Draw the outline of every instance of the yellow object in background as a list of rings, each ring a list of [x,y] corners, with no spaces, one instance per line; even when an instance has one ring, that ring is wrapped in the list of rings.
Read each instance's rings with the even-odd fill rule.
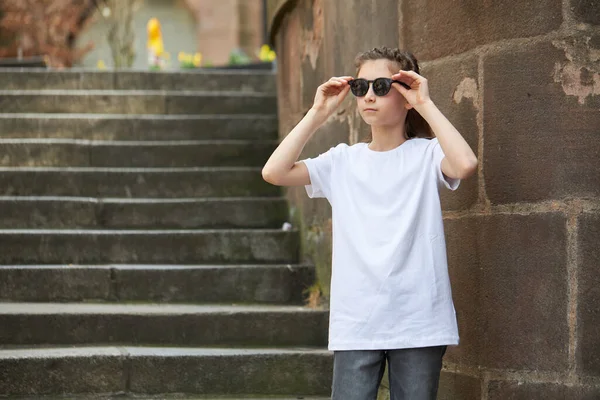
[[[97,68],[101,70],[107,69],[106,68],[106,66],[103,60],[98,60],[97,63]]]
[[[271,62],[276,59],[276,55],[274,51],[266,44],[265,44],[261,46],[259,54],[259,59],[264,62],[269,61],[267,62]]]
[[[155,57],[160,57],[164,51],[164,47],[161,29],[160,23],[157,18],[151,18],[147,24],[147,30],[148,38],[147,47],[154,56]]]

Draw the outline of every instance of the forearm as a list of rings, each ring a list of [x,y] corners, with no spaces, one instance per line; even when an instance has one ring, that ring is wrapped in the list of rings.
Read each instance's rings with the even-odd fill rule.
[[[476,168],[477,162],[476,156],[469,145],[458,131],[446,117],[442,113],[432,101],[430,101],[422,105],[414,107],[428,123],[438,140],[447,160],[455,171],[469,171]]]
[[[263,169],[263,176],[269,176],[273,178],[286,173],[291,170],[295,163],[298,159],[304,147],[308,141],[316,131],[322,124],[325,120],[312,108],[303,118],[281,142],[272,154],[266,163]]]

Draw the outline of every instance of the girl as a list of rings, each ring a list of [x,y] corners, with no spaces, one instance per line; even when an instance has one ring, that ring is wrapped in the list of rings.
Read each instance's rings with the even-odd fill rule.
[[[262,171],[264,179],[272,184],[286,186],[305,186],[309,197],[326,197],[332,207],[333,249],[329,333],[329,349],[334,352],[332,400],[375,400],[386,362],[388,362],[391,400],[435,400],[443,357],[447,345],[458,345],[459,337],[448,272],[442,214],[438,191],[444,187],[456,191],[461,180],[470,176],[477,170],[477,158],[462,136],[444,116],[429,97],[427,80],[419,74],[417,60],[408,52],[382,47],[361,54],[356,58],[357,76],[334,77],[318,87],[312,108],[275,150]],[[342,143],[315,158],[296,161],[308,140],[336,109],[351,90],[356,99],[358,112],[371,129],[370,140],[350,146]]]

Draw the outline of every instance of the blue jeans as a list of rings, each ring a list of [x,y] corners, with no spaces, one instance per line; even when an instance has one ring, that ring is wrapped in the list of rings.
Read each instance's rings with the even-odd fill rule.
[[[390,388],[390,400],[436,400],[442,362],[447,346],[429,347],[385,350],[334,351],[334,360],[332,394],[332,400],[372,400],[376,399],[379,386],[384,373],[385,366],[387,360]]]

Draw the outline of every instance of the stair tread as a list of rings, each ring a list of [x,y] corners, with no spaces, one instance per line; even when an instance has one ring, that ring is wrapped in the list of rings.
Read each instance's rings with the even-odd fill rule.
[[[222,119],[226,120],[235,119],[277,119],[276,113],[270,114],[177,114],[139,114],[87,113],[0,113],[0,119],[15,119],[19,118],[26,119],[36,118],[49,119],[110,119],[137,120],[141,119],[160,120],[199,120]]]
[[[65,196],[0,196],[0,202],[19,201],[48,201],[98,203],[135,204],[170,204],[193,203],[228,202],[277,202],[286,201],[285,197],[277,196],[266,197],[262,196],[232,197],[197,197],[157,198],[141,198],[95,197]]]
[[[139,346],[77,346],[57,347],[27,347],[4,349],[0,348],[0,359],[56,358],[69,357],[98,356],[119,357],[123,356],[134,357],[145,357],[149,356],[162,357],[178,357],[185,356],[190,357],[221,356],[225,357],[230,356],[275,355],[295,355],[300,354],[331,355],[330,351],[324,348],[306,347],[265,348],[201,347],[161,347]]]
[[[130,96],[152,96],[156,95],[167,96],[192,96],[215,97],[229,96],[232,97],[255,97],[259,98],[270,97],[275,97],[275,93],[230,91],[176,90],[141,90],[119,89],[20,89],[16,90],[0,90],[0,96],[39,95],[54,95],[85,96],[91,95]]]
[[[321,313],[325,311],[301,306],[289,305],[266,305],[260,304],[252,305],[190,304],[179,304],[157,303],[144,304],[126,303],[42,303],[20,302],[0,302],[0,315],[39,315],[62,314],[108,314],[131,315],[160,315],[183,314],[207,314],[224,313],[228,314],[241,313],[261,313],[265,312],[276,313]]]
[[[261,140],[225,139],[187,140],[156,140],[152,141],[146,140],[131,141],[119,140],[120,141],[106,140],[78,139],[68,138],[0,138],[0,144],[46,144],[50,145],[61,144],[68,144],[84,146],[120,146],[125,147],[129,146],[133,147],[146,146],[161,146],[159,147],[174,146],[207,145],[254,145],[258,144],[263,145],[274,145],[279,141],[275,140]]]
[[[307,268],[315,268],[310,264],[305,264],[292,263],[288,264],[212,264],[190,265],[168,264],[113,264],[99,265],[71,264],[67,265],[61,264],[40,264],[0,265],[0,269],[90,269],[110,269],[133,270],[143,270],[147,269],[156,270],[208,270],[212,269],[263,268],[284,269]]]
[[[250,233],[254,232],[267,233],[289,232],[296,233],[295,229],[286,230],[270,228],[225,228],[221,229],[154,229],[150,230],[146,229],[0,229],[0,234],[84,234],[107,235],[127,235],[144,234],[148,235],[171,234],[197,234],[220,233]]]
[[[18,172],[22,171],[49,172],[103,172],[128,173],[133,173],[174,172],[211,172],[228,171],[232,172],[261,171],[261,167],[220,166],[219,167],[210,166],[212,167],[137,167],[133,168],[123,167],[0,167],[0,172]]]

